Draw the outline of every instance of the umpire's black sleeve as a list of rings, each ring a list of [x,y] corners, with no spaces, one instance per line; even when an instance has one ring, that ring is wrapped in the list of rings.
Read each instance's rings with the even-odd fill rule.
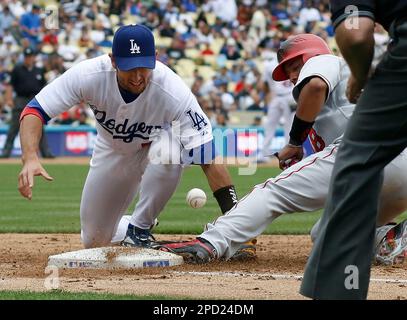
[[[46,77],[46,72],[45,68],[42,68],[41,71],[41,76],[42,74],[41,81],[41,87],[43,87],[47,84]]]
[[[332,22],[335,28],[349,16],[352,15],[356,15],[362,17],[369,17],[375,21],[375,12],[376,6],[374,0],[331,0],[330,3],[331,4]],[[356,7],[356,10],[351,7],[350,6]]]
[[[18,70],[17,68],[19,67],[14,67],[11,73],[10,81],[9,83],[13,88],[15,91],[15,88],[18,83]]]

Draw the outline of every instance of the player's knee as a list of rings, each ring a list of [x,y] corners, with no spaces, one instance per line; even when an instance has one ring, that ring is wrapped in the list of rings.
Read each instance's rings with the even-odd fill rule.
[[[81,234],[81,241],[83,245],[86,249],[105,246],[110,244],[111,240],[111,239],[107,237],[97,233],[93,233],[85,232],[82,229]]]

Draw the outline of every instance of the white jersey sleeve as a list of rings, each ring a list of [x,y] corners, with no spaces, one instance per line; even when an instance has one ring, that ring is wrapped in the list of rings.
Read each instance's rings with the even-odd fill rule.
[[[199,105],[195,97],[192,93],[189,93],[183,103],[185,107],[182,113],[180,113],[179,117],[173,124],[173,129],[175,132],[179,132],[180,141],[183,147],[188,150],[195,148],[204,144],[212,140],[213,138],[212,133],[212,129],[211,124],[208,118]]]
[[[78,103],[82,100],[82,74],[81,62],[79,64],[71,68],[46,86],[36,95],[36,99],[42,108],[49,117],[52,118],[67,110]]]
[[[340,82],[341,78],[340,76],[341,72],[340,60],[336,56],[330,55],[320,55],[310,59],[306,62],[302,68],[297,82],[293,90],[293,97],[297,102],[300,92],[300,88],[308,81],[310,77],[314,77],[316,76],[322,79],[327,85],[329,89],[327,99],[328,100],[336,85]]]
[[[350,72],[348,67],[343,59],[333,55],[322,55],[311,58],[307,61],[301,70],[298,81],[293,91],[293,96],[297,101],[300,94],[300,89],[310,77],[316,76],[322,79],[327,85],[329,90],[327,98],[321,110],[316,118],[312,129],[309,135],[311,143],[315,152],[321,151],[326,146],[338,140],[343,134],[349,119],[354,109],[354,105],[349,102],[346,97],[346,87]]]
[[[191,150],[212,140],[212,128],[209,120],[201,108],[196,98],[189,88],[179,75],[176,74],[164,64],[158,62],[154,71],[153,79],[151,80],[150,91],[145,97],[149,103],[154,103],[154,109],[149,107],[149,113],[152,113],[152,110],[161,110],[156,115],[164,114],[166,119],[170,120],[173,133],[178,137],[182,148]]]

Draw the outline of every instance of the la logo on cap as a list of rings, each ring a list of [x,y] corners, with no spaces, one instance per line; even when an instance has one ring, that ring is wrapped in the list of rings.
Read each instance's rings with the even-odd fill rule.
[[[134,42],[134,39],[130,39],[130,52],[133,54],[138,53],[136,54],[140,54],[140,48],[137,44],[137,43]]]

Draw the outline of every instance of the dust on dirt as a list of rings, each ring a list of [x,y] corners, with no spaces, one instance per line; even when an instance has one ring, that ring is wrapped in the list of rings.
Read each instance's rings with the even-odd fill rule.
[[[231,262],[219,261],[205,265],[187,265],[126,270],[106,270],[68,269],[58,270],[59,282],[59,289],[75,292],[84,291],[142,295],[167,295],[175,297],[187,297],[201,299],[304,299],[298,292],[305,264],[312,246],[308,236],[274,235],[259,237],[257,247],[258,259],[250,262]],[[56,276],[47,267],[48,256],[65,252],[82,249],[79,234],[0,234],[0,290],[22,290],[45,291],[47,277]],[[395,267],[374,266],[372,270],[372,281],[369,293],[369,299],[407,299],[407,264]],[[157,235],[158,240],[189,240],[195,237],[190,235]]]

